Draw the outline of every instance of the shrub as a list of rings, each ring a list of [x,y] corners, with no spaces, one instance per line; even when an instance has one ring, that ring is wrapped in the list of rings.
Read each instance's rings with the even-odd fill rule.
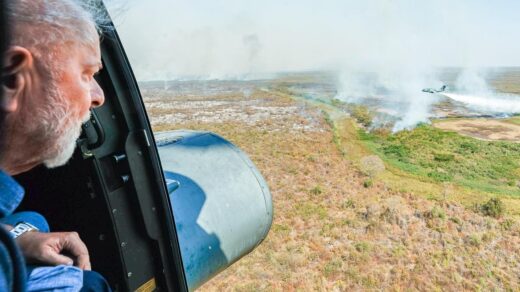
[[[477,152],[479,148],[476,144],[468,142],[462,142],[460,145],[460,152],[464,152],[462,153],[468,152],[473,153]]]
[[[346,209],[351,208],[355,208],[355,204],[353,200],[351,199],[346,200],[343,204],[343,208]]]
[[[456,224],[458,224],[458,225],[462,224],[461,218],[460,220],[458,217],[450,217],[452,218],[448,219]]]
[[[450,181],[454,178],[452,176],[446,173],[434,171],[428,173],[428,177],[429,177],[436,181],[443,182]]]
[[[361,105],[351,105],[350,108],[351,108],[350,112],[352,116],[353,117],[360,123],[365,127],[369,128],[372,124],[373,117],[373,113],[365,106]]]
[[[339,107],[344,105],[344,103],[340,100],[336,98],[334,98],[331,100],[331,104],[336,107]]]
[[[367,252],[371,250],[371,247],[368,242],[357,242],[359,243],[355,243],[354,246],[357,251],[363,253],[363,252]]]
[[[429,211],[425,212],[425,217],[429,219],[433,219],[437,218],[441,219],[445,219],[446,217],[445,211],[441,208],[437,206],[435,206]]]
[[[385,155],[392,156],[397,158],[400,160],[407,157],[408,155],[408,151],[407,147],[401,144],[393,144],[383,147],[383,151]]]
[[[380,127],[373,129],[371,132],[372,134],[381,138],[387,138],[392,134],[391,127]]]
[[[438,154],[434,154],[434,160],[440,162],[447,162],[452,161],[454,160],[454,156],[453,154],[443,153],[436,153]]]
[[[288,235],[291,229],[287,226],[282,224],[274,224],[272,228],[273,232],[278,233],[279,233],[285,236]]]
[[[483,215],[497,218],[501,217],[504,213],[504,205],[502,201],[498,198],[491,198],[490,200],[485,203],[481,206],[480,205],[480,210]]]
[[[344,263],[340,260],[336,259],[327,263],[324,267],[323,272],[326,277],[328,277],[336,273],[340,272],[343,264]]]
[[[503,231],[504,230],[508,231],[511,230],[514,225],[515,221],[512,219],[507,219],[500,223],[500,226]]]
[[[310,193],[314,195],[319,195],[323,193],[323,191],[320,185],[316,185],[315,187],[310,190]]]
[[[322,109],[322,114],[326,123],[332,128],[334,128],[334,122],[330,116],[329,113],[323,110]]]
[[[468,236],[467,240],[468,244],[473,246],[478,247],[482,244],[482,241],[481,237],[477,234],[473,234],[469,236]]]
[[[312,218],[313,216],[317,216],[320,220],[327,218],[328,214],[326,207],[325,207],[321,205],[310,203],[306,202],[308,203],[300,203],[295,206],[296,215],[300,216],[301,218],[306,220]]]
[[[372,179],[368,179],[363,182],[363,186],[366,188],[368,188],[373,186],[373,183]]]

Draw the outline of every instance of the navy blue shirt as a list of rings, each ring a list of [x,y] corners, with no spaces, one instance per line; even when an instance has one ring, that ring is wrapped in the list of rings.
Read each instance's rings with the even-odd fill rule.
[[[24,260],[20,251],[17,247],[9,232],[0,226],[0,291],[25,291],[26,273]],[[0,170],[0,218],[10,215],[22,201],[24,194],[23,188],[11,177],[4,172]]]

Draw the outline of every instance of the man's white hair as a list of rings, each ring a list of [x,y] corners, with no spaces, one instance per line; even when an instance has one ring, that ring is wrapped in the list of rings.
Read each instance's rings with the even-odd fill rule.
[[[36,63],[46,69],[53,69],[48,73],[55,73],[61,69],[59,65],[64,58],[64,50],[57,50],[66,46],[80,45],[95,46],[99,36],[97,32],[99,28],[98,24],[103,23],[103,14],[99,12],[99,1],[89,0],[12,0],[8,1],[8,15],[11,22],[11,44],[28,48],[34,56]]]

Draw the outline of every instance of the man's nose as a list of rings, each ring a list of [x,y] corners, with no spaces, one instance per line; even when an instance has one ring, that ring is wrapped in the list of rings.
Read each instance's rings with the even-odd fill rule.
[[[91,94],[91,108],[95,108],[100,106],[104,104],[105,99],[103,91],[97,82],[94,79],[93,84],[90,94]]]

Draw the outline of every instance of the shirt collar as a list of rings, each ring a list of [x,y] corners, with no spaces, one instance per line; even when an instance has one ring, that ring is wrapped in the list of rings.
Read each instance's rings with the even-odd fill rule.
[[[24,189],[10,176],[4,172],[0,170],[0,218],[4,217],[12,213],[18,206],[21,202],[23,198],[24,194]]]

